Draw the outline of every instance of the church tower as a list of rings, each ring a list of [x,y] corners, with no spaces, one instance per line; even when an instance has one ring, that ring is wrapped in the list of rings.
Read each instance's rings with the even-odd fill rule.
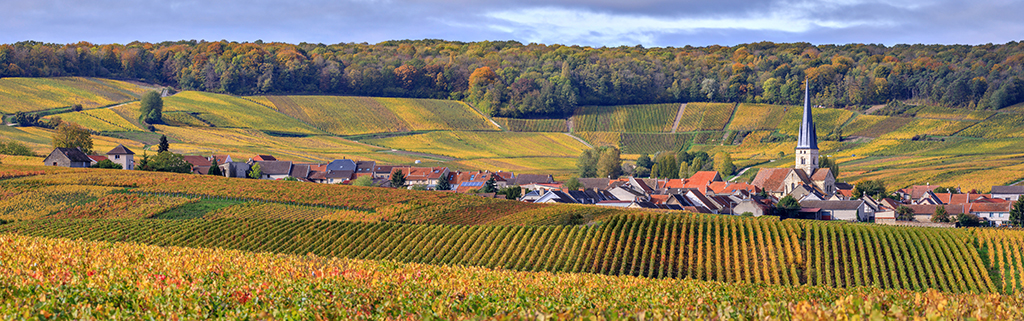
[[[818,166],[819,150],[818,152],[816,131],[809,102],[809,81],[805,81],[805,97],[803,115],[799,131],[798,142],[795,151],[795,168],[803,170],[810,176],[813,175]]]

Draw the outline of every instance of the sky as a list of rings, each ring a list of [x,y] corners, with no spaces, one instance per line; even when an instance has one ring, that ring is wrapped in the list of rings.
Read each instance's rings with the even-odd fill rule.
[[[600,47],[626,46],[667,47],[722,45],[729,46],[754,42],[808,42],[814,44],[985,44],[1024,40],[1024,0],[959,0],[939,1],[917,0],[880,1],[866,0],[803,1],[775,0],[496,0],[490,1],[456,0],[50,0],[0,0],[0,44],[31,40],[52,43],[72,43],[87,41],[96,44],[192,40],[252,42],[257,40],[293,43],[376,43],[388,40],[415,39],[438,39],[460,41],[513,40],[525,43],[561,44]]]

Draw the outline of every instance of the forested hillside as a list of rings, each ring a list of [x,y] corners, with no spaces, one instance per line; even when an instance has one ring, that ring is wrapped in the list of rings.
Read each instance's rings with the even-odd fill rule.
[[[145,80],[182,89],[246,95],[267,94],[328,94],[452,99],[465,100],[491,115],[514,117],[567,116],[579,106],[706,101],[783,104],[799,104],[803,79],[810,78],[815,104],[830,106],[863,106],[913,98],[948,107],[998,109],[1024,101],[1024,44],[1015,42],[999,45],[844,45],[778,44],[767,42],[726,46],[667,48],[620,47],[604,48],[500,42],[465,43],[436,40],[402,41],[373,44],[307,44],[211,42],[188,41],[118,45],[21,43],[0,45],[0,77],[94,76]]]

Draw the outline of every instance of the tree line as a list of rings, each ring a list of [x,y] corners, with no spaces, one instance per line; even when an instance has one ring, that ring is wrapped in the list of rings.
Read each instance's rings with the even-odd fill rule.
[[[645,48],[641,46],[601,48],[520,43],[513,41],[458,42],[426,39],[393,41],[379,43],[301,44],[188,41],[97,45],[85,42],[66,44],[27,42],[0,45],[0,77],[88,76],[143,80],[183,89],[243,95],[266,94],[333,94],[466,100],[491,115],[515,117],[561,117],[571,114],[577,106],[710,101],[785,104],[800,104],[804,79],[810,79],[815,104],[837,107],[883,104],[895,100],[915,99],[951,107],[978,109],[998,109],[1024,101],[1024,43],[969,45],[901,45],[889,46],[870,44],[826,45],[763,42],[728,46]]]

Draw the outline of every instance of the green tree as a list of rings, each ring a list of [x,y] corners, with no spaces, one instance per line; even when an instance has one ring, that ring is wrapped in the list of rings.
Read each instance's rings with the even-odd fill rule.
[[[217,163],[215,156],[211,162],[211,166],[209,170],[208,171],[207,175],[223,176],[223,173]]]
[[[370,187],[374,185],[373,182],[372,178],[369,176],[360,176],[351,182],[353,186],[357,186]]]
[[[8,155],[29,156],[35,156],[35,153],[25,145],[19,142],[13,140],[9,140],[5,141],[0,140],[0,154]]]
[[[636,161],[636,166],[639,167],[645,167],[649,169],[655,164],[647,153],[645,153],[640,155],[638,159]]]
[[[391,187],[396,188],[403,188],[406,184],[406,177],[402,170],[399,169],[392,173],[390,177]]]
[[[141,102],[140,115],[139,121],[150,124],[158,124],[162,123],[162,116],[163,102],[160,93],[155,91],[150,91],[143,95]]]
[[[915,213],[913,209],[909,207],[900,205],[896,210],[896,220],[903,221],[914,221],[914,215]]]
[[[439,179],[437,184],[435,188],[437,190],[445,191],[446,190],[451,190],[452,188],[450,181],[449,175],[445,174],[447,175],[442,175]]]
[[[730,154],[724,152],[720,152],[715,158],[715,168],[723,177],[730,176],[734,173],[736,169]]]
[[[600,149],[590,149],[583,151],[577,160],[577,174],[581,177],[597,177],[597,166],[600,156]]]
[[[282,181],[298,182],[299,180],[300,179],[290,176],[288,176],[282,179]]]
[[[690,170],[689,165],[687,162],[684,161],[679,164],[679,167],[678,178],[687,178],[691,176]]]
[[[617,148],[613,148],[604,148],[600,153],[599,159],[596,165],[596,177],[601,177],[616,178],[620,176],[621,170],[621,163],[620,152]]]
[[[262,177],[262,172],[260,163],[256,162],[251,166],[249,172],[248,170],[247,176],[252,179],[261,179]]]
[[[652,173],[652,177],[671,179],[679,178],[679,170],[675,155],[671,153],[661,153],[657,156],[656,167],[657,171]]]
[[[797,213],[801,208],[800,204],[794,197],[790,195],[786,195],[776,204],[776,208],[782,216],[787,217],[795,217]]]
[[[887,195],[886,190],[884,184],[881,180],[866,180],[856,184],[852,195],[854,199],[858,199],[865,195],[870,197],[877,198],[885,197]]]
[[[496,175],[492,174],[486,182],[481,190],[482,193],[494,193],[498,191],[496,187]]]
[[[508,186],[498,191],[498,194],[505,195],[506,199],[513,200],[518,200],[522,195],[522,188],[519,186]]]
[[[115,163],[112,161],[108,159],[104,159],[91,166],[92,168],[113,169],[123,169],[122,165],[120,164]]]
[[[958,226],[963,227],[975,227],[981,225],[981,218],[976,215],[972,213],[957,214],[957,220]]]
[[[92,154],[93,141],[88,130],[81,126],[70,122],[62,122],[52,136],[52,144],[54,148],[78,148],[87,154]]]
[[[580,183],[578,178],[574,177],[572,178],[571,178],[564,184],[564,188],[571,191],[577,191],[583,188],[583,185]]]
[[[838,178],[839,172],[839,165],[831,158],[824,155],[819,155],[819,168],[828,168],[831,172],[834,178]]]
[[[185,161],[180,155],[169,152],[163,152],[148,160],[148,156],[144,156],[146,159],[146,164],[143,170],[166,172],[187,173],[191,173],[191,164]]]
[[[1021,195],[1013,204],[1009,214],[1009,222],[1012,226],[1016,227],[1020,227],[1024,226],[1024,195]]]
[[[158,146],[158,153],[160,152],[164,152],[169,150],[169,144],[166,135],[161,135]]]
[[[931,222],[942,223],[947,223],[951,221],[950,215],[945,208],[945,206],[940,205],[936,207],[935,212],[931,218]]]

